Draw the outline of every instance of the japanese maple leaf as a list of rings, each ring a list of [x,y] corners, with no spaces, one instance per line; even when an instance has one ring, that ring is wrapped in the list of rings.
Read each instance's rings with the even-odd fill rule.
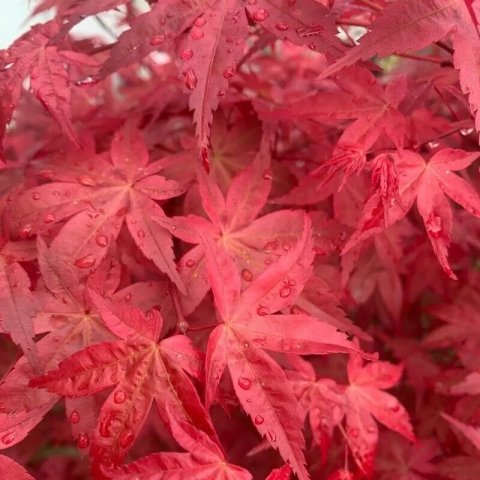
[[[128,465],[124,466],[113,477],[118,480],[132,480],[140,478],[147,480],[161,479],[172,480],[183,478],[189,478],[199,480],[251,480],[252,476],[247,470],[229,463],[219,445],[200,430],[195,429],[189,424],[179,419],[173,415],[169,415],[169,422],[173,436],[177,441],[188,453],[167,452],[155,453]]]
[[[456,353],[465,365],[472,369],[476,369],[478,365],[477,351],[480,346],[480,317],[479,313],[480,303],[480,297],[476,291],[468,288],[458,292],[453,303],[445,303],[431,309],[430,312],[433,316],[445,323],[430,331],[428,335],[424,338],[423,343],[429,349],[447,348],[452,346],[456,348]]]
[[[382,15],[369,27],[371,31],[361,38],[360,43],[349,51],[341,58],[323,72],[320,77],[328,76],[344,67],[376,55],[383,57],[396,53],[404,53],[414,50],[420,50],[452,33],[454,38],[453,45],[455,50],[453,57],[454,65],[460,72],[460,84],[464,93],[469,96],[470,108],[476,119],[477,132],[480,128],[480,78],[478,74],[480,43],[476,26],[465,2],[448,0],[406,0],[393,2],[386,7]]]
[[[184,217],[174,217],[171,221],[167,219],[158,219],[160,226],[166,221],[174,235],[189,243],[199,244],[185,254],[179,262],[181,277],[188,289],[188,295],[181,298],[184,313],[189,314],[196,308],[209,289],[205,271],[205,249],[199,232],[214,242],[234,259],[240,271],[243,283],[247,285],[271,263],[291,248],[300,234],[302,226],[302,215],[301,211],[282,210],[257,218],[266,203],[272,182],[272,174],[269,168],[270,155],[268,149],[268,143],[264,142],[259,153],[252,164],[233,179],[225,199],[220,189],[201,169],[198,173],[199,187],[203,208],[207,215],[207,219],[191,214]]]
[[[206,406],[212,405],[221,376],[228,365],[235,392],[243,408],[251,418],[256,428],[292,467],[300,479],[308,478],[303,453],[304,443],[297,403],[283,371],[263,349],[284,353],[309,354],[344,353],[359,350],[356,346],[334,327],[305,314],[274,314],[295,302],[310,274],[313,257],[310,221],[306,217],[302,236],[294,247],[255,279],[244,292],[240,294],[241,278],[233,260],[221,249],[207,237],[203,238],[206,254],[208,276],[214,296],[216,308],[222,323],[211,332],[207,348],[206,365]]]
[[[308,45],[312,50],[330,51],[337,56],[343,50],[335,36],[336,30],[326,8],[312,0],[299,0],[295,7],[282,0],[261,0],[254,5],[245,5],[237,0],[221,0],[217,2],[184,2],[180,5],[174,2],[159,2],[149,11],[136,18],[132,23],[131,29],[123,33],[112,50],[110,58],[102,68],[102,74],[110,74],[118,68],[138,61],[157,48],[172,50],[172,41],[181,35],[179,54],[182,65],[180,70],[184,77],[187,89],[191,90],[189,104],[194,113],[194,122],[203,161],[208,165],[208,145],[213,114],[226,90],[243,55],[249,32],[249,18],[259,24],[276,37],[301,45]],[[177,15],[168,15],[173,8],[177,11]],[[316,23],[312,24],[311,18],[315,18]]]
[[[87,55],[70,50],[62,49],[50,42],[51,37],[58,31],[58,27],[55,23],[51,22],[47,24],[35,27],[32,31],[18,39],[8,50],[4,51],[5,64],[0,85],[0,99],[5,125],[10,122],[16,104],[18,103],[23,86],[23,80],[28,77],[31,91],[61,126],[69,138],[78,145],[78,140],[72,124],[70,78],[67,65],[77,65],[91,67],[97,67],[97,62]],[[3,124],[0,129],[5,129]]]
[[[33,321],[35,314],[35,308],[32,293],[30,289],[31,283],[28,275],[18,262],[10,261],[0,254],[0,302],[1,306],[0,319],[0,330],[10,335],[13,341],[19,345],[30,363],[34,368],[38,368],[38,363],[37,352],[34,340],[35,335]]]
[[[436,256],[446,273],[452,278],[457,279],[448,262],[448,248],[450,243],[452,228],[452,211],[447,199],[447,195],[476,217],[480,217],[480,197],[473,187],[466,181],[453,172],[465,169],[478,157],[478,153],[452,149],[441,149],[428,162],[419,154],[409,151],[404,151],[400,154],[393,154],[399,179],[398,192],[399,200],[391,199],[388,205],[384,205],[380,197],[380,193],[373,194],[366,203],[359,226],[345,247],[344,252],[349,250],[360,241],[394,224],[405,216],[412,206],[415,199]]]
[[[399,229],[392,228],[375,236],[370,245],[366,242],[342,256],[342,283],[356,302],[363,305],[377,292],[389,314],[397,325],[400,323],[403,300],[403,288],[399,272],[399,266],[403,253]]]
[[[290,466],[286,463],[285,465],[279,468],[272,470],[272,472],[266,478],[266,480],[290,480],[292,471]]]
[[[42,278],[32,296],[36,312],[34,320],[35,334],[44,336],[36,343],[37,358],[35,367],[30,364],[25,356],[19,358],[0,383],[0,433],[0,441],[8,448],[21,441],[43,418],[59,399],[58,394],[30,388],[28,382],[40,372],[55,368],[60,361],[91,344],[113,340],[114,336],[105,326],[85,290],[85,286],[77,276],[74,267],[60,260],[50,251],[39,236],[38,241],[38,260]],[[89,435],[94,426],[90,424],[94,406],[83,399],[66,399],[66,408],[74,436],[77,440],[79,448],[86,448],[89,443]],[[112,293],[118,283],[114,281],[116,265],[112,267],[108,257],[89,278],[87,283],[92,287],[101,283],[103,292]]]
[[[97,266],[106,255],[110,242],[117,237],[124,222],[140,251],[175,282],[180,290],[184,291],[183,284],[176,269],[172,247],[173,243],[170,234],[153,220],[166,215],[155,200],[164,200],[182,194],[183,190],[179,184],[157,174],[163,167],[162,160],[148,164],[149,156],[141,134],[132,122],[128,122],[114,136],[109,154],[96,155],[91,144],[87,156],[79,165],[77,153],[72,154],[66,166],[51,164],[50,177],[59,181],[38,186],[22,194],[16,207],[17,231],[22,236],[48,231],[54,223],[69,219],[52,242],[51,248],[58,255],[71,261],[76,268],[86,273]]]
[[[178,335],[157,342],[162,325],[162,318],[156,310],[151,310],[146,314],[127,304],[112,303],[91,292],[92,297],[107,327],[120,339],[115,342],[105,342],[89,346],[59,363],[58,368],[30,381],[32,387],[43,388],[63,396],[74,398],[92,395],[111,387],[115,387],[102,406],[90,450],[94,471],[100,472],[102,468],[120,464],[137,437],[155,400],[161,416],[168,422],[166,410],[169,404],[175,416],[188,422],[207,433],[211,437],[215,437],[214,431],[188,374],[198,377],[200,373],[200,362],[198,354],[187,337]]]
[[[423,480],[428,479],[438,473],[438,467],[432,463],[433,459],[442,453],[436,440],[432,438],[420,439],[413,445],[397,435],[388,432],[382,435],[382,441],[379,446],[379,452],[375,464],[375,468],[379,475],[379,480],[389,480],[393,478],[400,480]]]
[[[361,357],[357,355],[351,355],[348,365],[348,376],[350,385],[345,389],[345,407],[348,441],[355,459],[360,468],[368,474],[372,473],[374,456],[378,441],[378,428],[374,418],[391,430],[399,433],[409,440],[413,442],[415,438],[407,411],[394,396],[383,391],[396,385],[401,377],[403,368],[384,361],[373,362],[364,366]]]
[[[289,362],[296,371],[286,371],[295,395],[300,405],[302,418],[308,418],[314,442],[320,448],[322,465],[326,464],[334,430],[342,421],[344,416],[343,399],[344,388],[331,379],[323,378],[318,379],[314,368],[310,363],[297,356],[289,355]]]
[[[443,412],[442,411],[441,415],[454,429],[462,433],[476,448],[476,449],[480,450],[480,428],[470,425],[466,424]]]
[[[332,157],[311,173],[319,179],[318,189],[322,188],[339,175],[343,174],[340,187],[343,186],[349,175],[358,174],[365,168],[367,154],[384,130],[397,149],[401,150],[404,138],[405,120],[397,108],[406,93],[406,79],[399,77],[392,81],[383,89],[372,74],[364,68],[350,67],[344,74],[335,79],[340,91],[321,91],[298,101],[291,105],[268,113],[263,112],[264,116],[294,121],[307,119],[329,123],[334,119],[342,121],[354,120],[343,132],[334,150]]]
[[[17,463],[9,457],[0,454],[0,476],[6,479],[11,478],[11,479],[15,478],[17,480],[34,480],[34,478],[26,471],[24,467]]]

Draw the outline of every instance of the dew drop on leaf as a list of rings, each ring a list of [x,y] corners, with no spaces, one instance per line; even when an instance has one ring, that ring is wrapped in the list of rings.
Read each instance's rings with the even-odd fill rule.
[[[125,392],[121,390],[117,390],[114,394],[114,402],[118,404],[121,404],[125,402],[127,397]]]
[[[206,23],[206,19],[203,17],[199,17],[195,20],[194,25],[197,27],[201,27],[205,25]]]
[[[256,415],[254,418],[254,422],[256,425],[260,425],[264,423],[264,417],[260,415]]]
[[[238,382],[237,382],[241,389],[242,388],[244,390],[248,390],[251,388],[252,384],[251,380],[245,377],[239,377]]]
[[[81,449],[83,448],[87,448],[88,447],[90,443],[90,439],[88,434],[84,433],[80,433],[80,434],[77,439],[77,447]]]
[[[199,40],[203,38],[204,36],[204,32],[201,30],[197,28],[193,28],[190,34],[191,38],[194,40]]]
[[[196,262],[192,259],[188,259],[185,264],[187,268],[193,268],[195,266]]]
[[[187,48],[183,50],[182,51],[180,54],[180,58],[184,61],[191,59],[193,56],[193,50],[189,48]]]
[[[131,293],[127,293],[124,298],[125,302],[130,302],[132,299],[132,295]]]
[[[108,237],[104,235],[97,235],[95,238],[95,240],[98,246],[103,247],[109,246],[108,245]]]
[[[165,42],[166,38],[167,37],[163,34],[158,34],[160,35],[156,35],[150,39],[150,45],[154,46],[159,45],[164,42]]]
[[[12,443],[16,437],[16,433],[14,432],[10,432],[0,437],[0,440],[3,444],[8,445]]]
[[[32,228],[33,228],[31,224],[25,224],[21,229],[19,233],[19,236],[22,238],[26,238],[30,236],[32,232]]]
[[[73,410],[71,413],[69,418],[70,422],[70,423],[75,424],[79,423],[80,419],[80,415],[78,411],[77,410]]]
[[[96,258],[93,254],[89,254],[87,255],[76,260],[75,259],[74,265],[79,268],[85,269],[88,268],[92,268],[96,263]]]
[[[467,136],[471,134],[474,130],[474,128],[463,128],[459,130],[459,131],[462,136]]]
[[[40,199],[40,193],[38,192],[34,192],[32,195],[33,200],[37,200]]]
[[[266,9],[262,8],[255,10],[253,14],[253,19],[257,22],[261,22],[267,19],[269,15],[269,13]]]
[[[243,269],[241,273],[242,278],[246,281],[249,282],[251,282],[253,278],[253,275],[251,271],[247,269]]]
[[[269,314],[269,312],[268,308],[263,306],[259,306],[256,311],[258,316],[264,316]]]
[[[283,22],[280,22],[275,25],[275,28],[280,31],[285,31],[289,29],[289,25],[287,23]]]
[[[281,288],[279,292],[280,296],[280,297],[284,298],[288,297],[291,293],[291,291],[290,287],[286,286],[285,286]]]
[[[356,428],[352,428],[348,430],[349,435],[353,438],[358,438],[359,434],[359,430]]]
[[[38,176],[39,177],[46,180],[50,180],[53,178],[54,174],[52,170],[48,170],[47,169],[39,171]]]
[[[270,180],[273,179],[273,175],[272,170],[268,169],[266,170],[265,170],[263,174],[263,178],[266,180]]]
[[[143,239],[145,238],[145,231],[143,230],[138,230],[137,234],[138,238]]]
[[[55,216],[53,213],[50,213],[45,215],[43,221],[47,224],[55,222],[56,217]]]
[[[223,73],[224,78],[229,79],[233,77],[235,73],[235,69],[232,67],[228,67]]]
[[[96,186],[96,183],[94,179],[87,175],[81,175],[78,179],[79,183],[85,186]]]

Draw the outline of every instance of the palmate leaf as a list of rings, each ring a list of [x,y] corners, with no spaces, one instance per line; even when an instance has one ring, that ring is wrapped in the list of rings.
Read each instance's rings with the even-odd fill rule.
[[[166,216],[157,202],[183,194],[183,189],[178,183],[157,174],[161,167],[154,163],[148,164],[149,155],[140,133],[132,122],[128,122],[113,138],[110,155],[100,156],[91,151],[88,162],[96,166],[87,174],[78,174],[76,167],[51,165],[60,181],[41,185],[23,193],[16,208],[17,220],[15,229],[20,236],[46,232],[56,223],[69,219],[51,244],[52,250],[63,259],[70,259],[75,268],[86,274],[98,266],[107,253],[109,243],[118,236],[124,221],[139,250],[161,270],[167,274],[180,290],[185,290],[174,263],[173,244],[170,234],[154,220]]]
[[[161,329],[162,319],[158,311],[152,310],[145,315],[140,311],[128,305],[117,305],[93,295],[106,324],[122,340],[90,346],[59,363],[58,368],[30,381],[30,386],[40,388],[71,398],[89,396],[111,387],[115,387],[103,404],[92,440],[90,452],[93,463],[93,471],[99,474],[105,467],[109,468],[120,464],[137,437],[146,419],[154,400],[163,419],[168,422],[167,408],[171,408],[176,417],[203,431],[210,437],[215,438],[213,428],[187,373],[193,376],[199,376],[199,355],[185,336],[174,336],[157,343],[158,335]],[[140,335],[136,331],[140,321],[146,326]]]
[[[334,327],[307,315],[274,315],[293,303],[309,277],[313,257],[310,222],[305,218],[302,236],[294,247],[288,253],[267,269],[240,295],[240,275],[235,265],[228,255],[207,238],[203,238],[206,254],[208,276],[214,296],[217,310],[223,322],[213,330],[208,343],[206,360],[207,382],[206,398],[208,406],[213,402],[221,375],[228,365],[235,392],[246,412],[251,418],[256,428],[292,467],[300,478],[308,478],[302,451],[305,445],[301,429],[301,422],[297,403],[282,369],[262,349],[284,353],[315,354],[359,352],[359,348]]]
[[[320,78],[324,78],[338,71],[344,67],[377,55],[383,57],[396,53],[406,53],[410,51],[419,50],[443,38],[451,32],[454,38],[453,46],[455,51],[453,57],[454,65],[460,72],[460,83],[463,91],[469,98],[471,112],[475,117],[476,129],[480,132],[480,82],[478,72],[479,64],[480,40],[478,36],[477,28],[465,2],[461,2],[449,0],[395,1],[389,5],[378,19],[370,26],[371,31],[362,38],[359,45],[352,49],[323,72]]]

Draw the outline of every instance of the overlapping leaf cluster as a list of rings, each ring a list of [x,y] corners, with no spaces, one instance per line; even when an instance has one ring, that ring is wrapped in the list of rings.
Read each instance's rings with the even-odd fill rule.
[[[479,274],[480,197],[477,167],[480,94],[479,0],[174,0],[141,2],[122,0],[38,0],[34,14],[51,10],[54,19],[33,28],[0,53],[0,374],[0,477],[20,479],[290,479],[468,479],[480,476]],[[76,27],[88,17],[104,28],[109,11],[120,21],[116,41],[78,37]]]

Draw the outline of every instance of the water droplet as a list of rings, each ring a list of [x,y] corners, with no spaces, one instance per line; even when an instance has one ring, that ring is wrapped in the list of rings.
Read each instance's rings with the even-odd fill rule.
[[[43,221],[47,224],[52,223],[54,222],[56,218],[54,214],[50,213],[45,215]]]
[[[97,235],[95,238],[95,240],[98,246],[103,247],[109,246],[108,245],[108,237],[104,235]]]
[[[39,177],[43,179],[50,180],[54,177],[53,171],[45,169],[46,170],[41,170],[38,174]]]
[[[260,415],[256,415],[254,419],[254,423],[257,425],[260,425],[264,423],[264,417]]]
[[[186,87],[190,90],[194,90],[197,84],[197,78],[193,70],[189,69],[184,73],[185,79],[185,83]]]
[[[235,69],[232,67],[228,67],[223,73],[224,78],[229,79],[233,77],[235,73]]]
[[[269,312],[268,308],[263,306],[259,306],[256,311],[258,316],[264,316],[269,314]]]
[[[275,28],[280,31],[285,31],[289,29],[289,25],[288,24],[283,22],[280,22],[275,25]]]
[[[204,26],[206,23],[206,19],[203,17],[199,17],[195,20],[194,24],[195,26],[200,27]]]
[[[359,430],[356,428],[350,428],[348,432],[351,437],[354,438],[358,438],[359,434]]]
[[[376,434],[376,430],[375,428],[370,426],[371,427],[369,427],[366,429],[368,433],[374,434],[375,432]]]
[[[185,262],[185,266],[189,268],[191,268],[195,266],[196,262],[192,259],[189,259]]]
[[[288,280],[288,285],[290,286],[294,286],[296,285],[296,281],[292,279]]]
[[[190,34],[191,38],[194,40],[199,40],[203,38],[204,36],[204,32],[201,30],[197,28],[193,28]]]
[[[316,44],[313,42],[311,42],[307,44],[307,47],[312,50],[315,50],[316,48]]]
[[[96,183],[94,179],[87,175],[83,175],[78,178],[79,183],[85,186],[96,186]]]
[[[276,434],[272,431],[268,430],[270,431],[267,431],[267,437],[270,442],[276,442]]]
[[[251,271],[247,269],[243,269],[241,273],[242,278],[246,281],[248,282],[252,281],[253,277],[253,275]]]
[[[473,132],[474,130],[474,128],[463,128],[459,130],[459,131],[462,136],[467,136]]]
[[[30,236],[32,232],[32,225],[30,224],[25,224],[21,229],[19,233],[19,236],[22,238],[26,238]]]
[[[125,302],[130,302],[132,299],[132,295],[133,294],[129,293],[125,295],[124,298]]]
[[[131,444],[133,443],[135,436],[132,430],[128,429],[127,429],[120,434],[119,439],[119,444],[122,448],[126,448]]]
[[[265,9],[261,8],[256,10],[255,11],[253,14],[253,19],[257,22],[261,22],[265,20],[269,17],[269,12]]]
[[[248,390],[251,388],[252,384],[251,380],[245,377],[240,377],[238,380],[238,385],[244,390]]]
[[[288,297],[291,293],[291,289],[287,286],[285,286],[281,288],[279,292],[280,296],[280,297],[284,298]]]
[[[263,178],[266,180],[270,180],[273,179],[273,174],[271,169],[266,169],[263,174]]]
[[[193,57],[193,53],[192,49],[188,48],[187,48],[183,50],[182,51],[180,54],[180,58],[184,61],[191,59]]]
[[[3,444],[8,445],[12,443],[16,437],[16,433],[14,432],[9,432],[1,437],[0,440]]]
[[[84,433],[80,433],[80,434],[77,439],[77,447],[81,449],[83,448],[87,448],[88,447],[90,443],[90,439],[88,434]]]
[[[166,40],[166,36],[163,34],[158,34],[160,35],[156,35],[150,39],[150,45],[154,46],[158,45],[162,43]]]
[[[78,411],[77,410],[73,410],[71,413],[69,418],[70,422],[70,423],[75,424],[79,423],[80,419],[80,415]]]
[[[395,400],[392,399],[392,401],[389,406],[389,409],[394,413],[395,413],[399,412],[400,408],[400,407],[399,403]]]
[[[427,143],[428,148],[431,150],[432,150],[438,147],[441,144],[437,141],[431,141]]]
[[[138,230],[137,235],[140,239],[144,239],[145,238],[145,234],[144,230]]]
[[[32,195],[33,200],[38,200],[40,197],[40,193],[38,192],[34,192]]]
[[[96,76],[87,76],[83,78],[74,82],[73,82],[75,86],[81,87],[94,85],[100,82],[100,77]]]
[[[75,259],[74,265],[79,268],[91,268],[95,265],[96,261],[96,257],[92,254],[87,255],[76,260]]]
[[[125,392],[121,390],[117,390],[114,394],[114,401],[115,403],[120,404],[124,403],[126,400],[127,396]]]
[[[218,93],[218,97],[219,95],[220,97],[225,95],[226,94],[226,90],[224,89],[220,89]]]

